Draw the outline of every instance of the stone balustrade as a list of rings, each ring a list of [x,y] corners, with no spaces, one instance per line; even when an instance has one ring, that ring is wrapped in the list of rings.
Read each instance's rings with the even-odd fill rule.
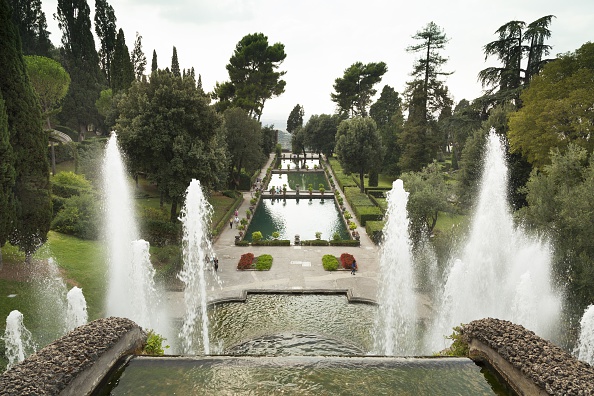
[[[471,322],[461,328],[464,339],[470,345],[470,356],[473,360],[485,363],[498,372],[517,394],[522,395],[594,395],[594,368],[588,364],[580,361],[559,347],[539,337],[533,332],[511,322],[497,319],[488,318]]]

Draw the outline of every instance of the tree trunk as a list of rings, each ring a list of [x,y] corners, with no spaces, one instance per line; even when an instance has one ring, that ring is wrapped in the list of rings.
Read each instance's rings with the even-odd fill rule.
[[[177,221],[177,198],[172,198],[171,209],[170,216],[170,220],[173,224],[174,223]]]
[[[55,176],[56,174],[56,165],[55,154],[54,143],[51,139],[50,141],[51,153],[51,157],[52,175]]]
[[[359,172],[360,182],[360,192],[363,193],[365,192],[364,181],[364,172],[362,171]]]

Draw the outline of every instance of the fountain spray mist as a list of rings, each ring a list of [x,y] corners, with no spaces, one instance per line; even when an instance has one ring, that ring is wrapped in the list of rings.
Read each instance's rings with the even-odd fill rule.
[[[141,326],[148,329],[158,329],[164,325],[159,323],[158,310],[159,302],[157,298],[153,276],[155,272],[150,262],[148,254],[149,243],[139,239],[139,234],[134,215],[134,206],[129,178],[124,165],[123,159],[117,144],[117,134],[113,132],[108,142],[103,163],[103,186],[105,209],[105,236],[107,243],[109,267],[107,301],[107,315],[129,318]]]
[[[183,226],[183,268],[178,276],[185,285],[184,298],[186,309],[182,328],[179,334],[183,354],[197,354],[201,344],[203,354],[210,354],[209,329],[207,310],[207,298],[206,291],[207,285],[206,272],[206,262],[212,253],[212,248],[208,233],[212,208],[203,193],[199,181],[194,179],[187,188],[185,202],[180,215]]]
[[[4,336],[2,338],[5,344],[6,350],[5,354],[8,360],[7,370],[8,369],[21,362],[29,355],[36,351],[37,347],[33,341],[31,333],[26,328],[23,323],[23,314],[17,310],[11,311],[6,320],[6,327]]]
[[[82,290],[78,287],[74,286],[67,294],[67,301],[66,324],[66,331],[70,331],[79,326],[86,324],[88,320],[87,305]]]
[[[402,179],[394,181],[393,186],[387,197],[388,208],[386,216],[387,220],[383,231],[384,239],[380,252],[380,277],[378,297],[378,308],[374,325],[374,348],[376,353],[390,356],[395,355],[411,355],[415,353],[417,335],[415,331],[417,317],[416,310],[416,299],[414,289],[414,271],[410,239],[408,230],[409,224],[407,212],[408,193],[404,189]]]
[[[506,164],[504,144],[495,132],[491,131],[488,135],[479,197],[471,225],[469,238],[459,258],[451,262],[442,294],[438,303],[438,317],[434,322],[428,343],[431,350],[440,350],[449,345],[443,336],[451,334],[453,327],[477,319],[491,317],[508,320],[524,326],[545,338],[553,335],[561,309],[560,298],[551,287],[551,249],[547,243],[530,237],[520,228],[514,227],[507,197],[508,181],[508,169]]]
[[[576,354],[579,359],[594,366],[594,305],[590,305],[585,311],[580,322],[580,334]]]

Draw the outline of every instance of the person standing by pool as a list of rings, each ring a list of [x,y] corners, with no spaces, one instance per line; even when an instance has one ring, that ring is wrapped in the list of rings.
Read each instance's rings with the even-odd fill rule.
[[[357,270],[357,265],[356,260],[353,260],[351,267],[351,274],[354,275]]]

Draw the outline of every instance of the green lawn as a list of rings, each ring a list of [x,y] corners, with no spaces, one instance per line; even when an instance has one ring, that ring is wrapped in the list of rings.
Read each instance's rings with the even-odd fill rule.
[[[468,221],[468,216],[464,215],[447,213],[448,212],[439,212],[437,222],[435,228],[436,231],[444,232],[450,229],[455,225],[463,224]]]

